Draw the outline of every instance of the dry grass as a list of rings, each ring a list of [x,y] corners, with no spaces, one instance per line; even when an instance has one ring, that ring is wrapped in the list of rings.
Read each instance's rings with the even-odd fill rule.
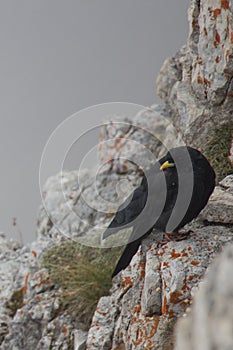
[[[108,295],[111,284],[111,274],[121,250],[121,248],[101,249],[86,247],[72,241],[68,241],[54,246],[43,255],[42,262],[42,266],[49,269],[51,281],[56,285],[62,288],[61,299],[62,297],[62,311],[66,310],[70,313],[75,314],[78,320],[88,328],[95,308],[100,297],[104,295]]]

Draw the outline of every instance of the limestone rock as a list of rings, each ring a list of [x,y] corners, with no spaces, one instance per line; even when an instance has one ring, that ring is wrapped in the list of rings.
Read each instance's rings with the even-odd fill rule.
[[[148,239],[143,242],[142,246],[132,260],[130,266],[119,274],[116,279],[111,296],[100,299],[101,311],[97,307],[88,336],[87,346],[88,350],[97,349],[109,349],[113,350],[120,349],[172,349],[173,340],[172,331],[177,318],[184,314],[192,301],[192,297],[200,282],[207,267],[225,244],[233,241],[233,229],[222,226],[197,227],[189,239],[181,242],[170,242],[158,249],[157,244],[160,234],[156,232]]]
[[[195,296],[193,306],[190,314],[185,318],[181,319],[178,323],[176,331],[176,350],[182,350],[186,349],[195,350],[205,350],[209,349],[224,350],[229,350],[233,348],[233,334],[232,330],[233,318],[233,297],[232,293],[233,287],[233,281],[231,277],[233,266],[233,245],[231,244],[224,249],[223,253],[219,256],[208,270],[203,281],[200,285],[199,289]]]
[[[72,316],[60,311],[62,301],[60,293],[57,287],[52,286],[47,269],[43,269],[36,272],[27,285],[28,290],[27,295],[23,301],[22,305],[19,306],[12,320],[9,322],[7,332],[1,345],[1,350],[12,349],[20,349],[30,350],[34,348],[39,350],[43,349],[46,350],[50,348],[55,349],[71,349],[74,343],[74,331],[79,328],[72,317]]]
[[[232,96],[233,86],[231,77],[233,64],[232,45],[233,9],[233,4],[229,1],[212,0],[212,2],[192,0],[189,9],[189,34],[187,43],[173,58],[167,59],[164,63],[157,80],[157,93],[165,102],[168,109],[170,110],[172,119],[175,127],[182,132],[185,141],[194,146],[204,148],[213,135],[214,129],[225,123],[232,123]]]
[[[150,107],[143,109],[132,118],[127,117],[115,116],[107,119],[101,130],[100,136],[99,155],[100,163],[104,165],[105,170],[110,170],[120,174],[124,174],[133,171],[138,172],[140,167],[145,170],[155,163],[158,158],[158,155],[165,154],[167,150],[178,145],[182,144],[180,137],[175,128],[173,128],[168,114],[165,109],[158,105],[153,105]],[[169,140],[165,137],[169,135]]]
[[[217,186],[211,196],[209,201],[207,205],[202,212],[201,215],[202,218],[210,222],[230,224],[233,224],[233,176],[229,175],[219,183],[222,186]]]

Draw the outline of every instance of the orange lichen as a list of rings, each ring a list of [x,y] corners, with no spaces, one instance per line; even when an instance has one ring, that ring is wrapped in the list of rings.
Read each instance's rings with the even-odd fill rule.
[[[174,259],[179,257],[182,255],[180,253],[176,253],[175,249],[173,248],[171,252],[172,259],[173,257]]]
[[[206,78],[204,78],[204,83],[210,87],[211,86],[211,82]]]
[[[103,312],[98,311],[99,314],[103,316],[106,316],[108,312],[101,311]]]
[[[217,64],[218,62],[219,64],[220,58],[220,56],[216,56],[215,60]]]
[[[133,286],[133,282],[129,276],[125,277],[121,282],[121,286],[125,289],[125,288],[129,288]]]
[[[203,84],[203,81],[200,75],[201,74],[198,74],[197,81],[199,84]]]
[[[23,296],[27,293],[28,283],[29,278],[30,274],[29,272],[28,272],[25,277],[25,280],[24,285],[22,289]]]
[[[166,289],[167,285],[166,281],[164,279],[163,284],[164,284],[163,288]]]
[[[216,18],[221,12],[221,9],[217,8],[213,10],[213,15],[216,20]]]
[[[197,20],[193,19],[192,24],[193,27],[195,27],[199,25]]]
[[[225,10],[229,9],[229,1],[227,0],[221,0],[221,7]]]
[[[144,278],[145,274],[145,263],[141,261],[140,263],[139,261],[139,265],[141,268],[141,270],[139,280],[140,281]]]
[[[204,27],[204,32],[207,37],[208,33],[206,27]]]
[[[159,322],[159,316],[155,316],[153,325],[152,326],[151,330],[148,336],[148,338],[152,338],[155,334],[157,330]]]
[[[169,267],[169,263],[167,262],[163,262],[163,266],[165,267]]]
[[[189,246],[187,249],[190,251],[191,249],[192,251],[192,247]]]
[[[167,300],[166,294],[163,299],[162,311],[162,315],[163,314],[167,313],[168,309]]]
[[[175,292],[170,292],[170,302],[174,304],[176,304],[180,302],[181,301],[180,296],[181,298],[182,294],[180,291],[173,291]]]
[[[35,258],[37,257],[37,252],[34,250],[31,251],[32,253]]]
[[[173,318],[174,316],[174,311],[173,310],[169,310],[168,312],[168,316],[169,318]]]
[[[137,328],[136,335],[136,339],[137,339],[136,341],[132,339],[132,342],[134,346],[137,346],[141,344],[143,339],[143,333],[141,328]]]
[[[140,304],[134,307],[134,312],[139,313],[140,313],[141,309],[141,302]]]
[[[233,44],[233,32],[231,32],[231,44]]]
[[[52,282],[48,279],[41,279],[41,280],[37,285],[38,289],[39,288],[43,285],[50,285],[51,283]]]
[[[193,265],[197,265],[201,263],[198,261],[191,261],[192,266]]]
[[[62,330],[62,331],[66,337],[69,333],[69,328],[68,330],[67,326],[63,325]]]
[[[215,39],[214,44],[215,49],[219,44],[220,42],[220,36],[218,32],[216,31]]]

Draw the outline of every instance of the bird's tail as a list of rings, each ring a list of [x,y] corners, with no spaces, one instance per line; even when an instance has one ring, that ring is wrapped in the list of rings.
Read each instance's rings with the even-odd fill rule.
[[[132,258],[136,253],[141,243],[141,238],[127,244],[118,262],[112,275],[112,277],[113,277],[118,274],[121,270],[125,269],[129,264]]]

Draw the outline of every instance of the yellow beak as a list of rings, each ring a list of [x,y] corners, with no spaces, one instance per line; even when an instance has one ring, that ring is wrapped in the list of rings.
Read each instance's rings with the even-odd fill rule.
[[[176,165],[173,163],[169,163],[169,161],[164,162],[161,166],[160,169],[161,170],[163,170],[170,167],[174,167]]]

